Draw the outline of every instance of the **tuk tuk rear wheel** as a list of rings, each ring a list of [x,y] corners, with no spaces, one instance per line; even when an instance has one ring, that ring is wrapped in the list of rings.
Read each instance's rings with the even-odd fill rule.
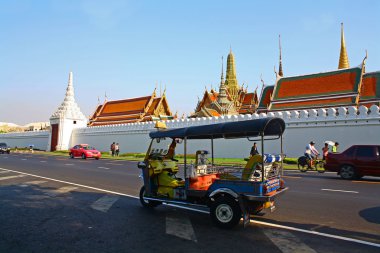
[[[158,201],[144,200],[144,198],[143,198],[145,194],[145,186],[142,186],[140,190],[139,196],[140,202],[141,203],[143,207],[149,208],[153,208],[161,204],[162,203]]]
[[[238,224],[240,220],[242,215],[241,210],[239,204],[235,199],[231,197],[224,196],[217,199],[211,204],[210,209],[210,214],[212,222],[217,226],[221,228],[228,229],[232,228]]]

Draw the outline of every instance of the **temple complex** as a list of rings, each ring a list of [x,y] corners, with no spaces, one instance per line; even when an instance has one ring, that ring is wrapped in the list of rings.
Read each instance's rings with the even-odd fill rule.
[[[160,96],[156,96],[156,90],[151,94],[153,95],[122,100],[106,101],[102,104],[98,105],[95,111],[91,117],[88,124],[90,126],[108,125],[141,122],[147,121],[166,120],[174,118],[170,110],[166,97],[165,92]]]
[[[343,27],[342,23],[341,32],[341,45],[338,70],[331,71],[320,73],[287,77],[283,77],[282,70],[281,53],[280,49],[280,64],[279,73],[276,73],[276,80],[275,85],[263,87],[258,108],[258,112],[263,112],[293,110],[315,109],[320,108],[356,106],[363,105],[369,107],[374,104],[380,105],[380,72],[365,73],[365,66],[367,55],[359,66],[350,68],[346,48]]]
[[[247,88],[240,87],[237,80],[236,75],[235,60],[231,49],[227,59],[226,80],[224,77],[223,62],[222,66],[221,80],[218,92],[213,89],[209,91],[206,89],[201,100],[199,100],[194,113],[190,117],[194,118],[197,117],[206,117],[226,115],[251,114],[255,112],[258,104],[258,99],[256,91],[248,94]]]

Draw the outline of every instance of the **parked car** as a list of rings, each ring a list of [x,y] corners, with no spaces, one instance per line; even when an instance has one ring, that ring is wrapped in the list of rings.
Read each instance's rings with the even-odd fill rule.
[[[0,143],[0,153],[5,154],[3,153],[8,153],[9,155],[10,151],[10,147],[8,147],[6,143]]]
[[[328,153],[324,167],[327,171],[331,171],[336,172],[344,179],[359,179],[364,176],[380,176],[380,145],[354,145],[341,153]]]
[[[91,158],[95,158],[97,161],[101,156],[101,152],[97,150],[93,147],[88,145],[89,144],[78,144],[80,145],[76,145],[70,149],[70,154],[69,152],[70,158],[80,157],[83,159]]]

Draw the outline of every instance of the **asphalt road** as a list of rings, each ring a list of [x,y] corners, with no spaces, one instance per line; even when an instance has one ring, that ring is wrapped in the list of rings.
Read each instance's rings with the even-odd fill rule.
[[[364,178],[360,181],[346,181],[331,173],[320,174],[311,172],[303,173],[285,171],[285,178],[290,190],[276,201],[277,211],[255,217],[246,229],[241,225],[231,230],[221,230],[213,227],[207,213],[186,210],[171,206],[161,206],[152,211],[142,208],[136,197],[141,185],[136,162],[109,160],[91,160],[73,159],[35,154],[0,155],[0,252],[196,252],[376,252],[380,252],[380,178]]]

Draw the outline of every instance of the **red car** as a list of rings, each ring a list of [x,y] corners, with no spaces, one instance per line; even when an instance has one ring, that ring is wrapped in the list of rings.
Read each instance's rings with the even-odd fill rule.
[[[70,149],[70,154],[69,152],[70,158],[81,157],[83,158],[81,159],[94,158],[97,160],[101,157],[101,152],[97,150],[93,147],[88,145],[89,144],[78,144],[80,145],[75,145],[74,147]]]
[[[349,148],[341,153],[328,153],[324,167],[326,170],[336,172],[344,179],[359,179],[365,175],[370,176],[380,176],[380,145],[354,145]]]

